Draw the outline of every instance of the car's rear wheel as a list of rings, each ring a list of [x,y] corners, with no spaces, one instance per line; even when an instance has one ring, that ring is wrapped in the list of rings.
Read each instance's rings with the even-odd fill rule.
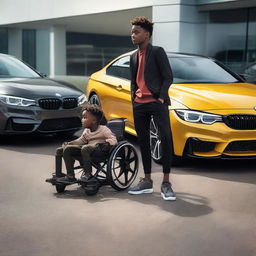
[[[159,130],[152,117],[150,124],[150,141],[151,155],[153,159],[156,163],[162,164],[162,149],[160,137]],[[169,156],[172,158],[172,165],[174,166],[180,164],[182,160],[182,157],[181,157],[174,155]],[[172,147],[173,149],[173,144]]]

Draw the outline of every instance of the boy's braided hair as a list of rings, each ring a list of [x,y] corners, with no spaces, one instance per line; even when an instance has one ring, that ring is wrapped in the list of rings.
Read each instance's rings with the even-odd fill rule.
[[[100,106],[95,104],[91,104],[87,103],[89,104],[85,104],[83,107],[82,111],[87,111],[97,118],[97,123],[99,124],[101,121],[103,117],[103,112]]]

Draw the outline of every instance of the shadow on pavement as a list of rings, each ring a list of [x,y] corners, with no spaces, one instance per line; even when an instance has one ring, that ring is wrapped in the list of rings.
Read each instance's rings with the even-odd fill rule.
[[[61,135],[51,134],[47,135],[41,134],[16,135],[1,136],[0,143],[2,149],[4,149],[12,151],[26,153],[31,154],[35,154],[50,155],[55,154],[55,151],[57,147],[61,146],[63,142],[68,141],[74,140],[75,139],[80,135],[80,131],[71,136],[62,134]]]
[[[214,210],[209,206],[209,202],[207,198],[198,195],[187,193],[176,193],[177,199],[175,202],[171,201],[164,201],[160,195],[160,193],[155,192],[151,194],[137,195],[130,195],[125,191],[118,192],[113,190],[111,187],[105,186],[100,188],[100,190],[97,195],[93,196],[89,196],[85,195],[84,190],[80,187],[75,188],[73,187],[60,194],[56,193],[54,194],[57,198],[62,199],[76,199],[85,200],[89,203],[94,204],[98,203],[102,203],[114,200],[123,200],[127,200],[132,201],[146,205],[156,206],[160,208],[165,211],[178,216],[187,217],[196,217],[205,215],[210,214]]]
[[[252,184],[256,184],[256,167],[255,169],[256,159],[244,160],[221,160],[199,159],[190,159],[183,165],[179,167],[173,169],[173,173],[179,175],[179,174],[186,175],[198,175],[216,179],[240,182]]]

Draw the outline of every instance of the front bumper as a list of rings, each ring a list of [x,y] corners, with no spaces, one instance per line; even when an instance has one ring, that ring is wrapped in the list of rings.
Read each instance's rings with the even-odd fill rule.
[[[238,130],[230,128],[224,123],[219,122],[209,125],[198,123],[192,123],[181,120],[174,111],[170,111],[171,124],[172,130],[174,149],[175,156],[186,156],[202,158],[223,158],[227,159],[240,158],[256,158],[256,130]]]
[[[64,109],[50,110],[42,109],[37,106],[24,107],[12,106],[8,106],[1,103],[0,114],[0,134],[24,134],[37,132],[44,133],[51,133],[67,131],[75,131],[81,129],[81,106],[73,109]]]

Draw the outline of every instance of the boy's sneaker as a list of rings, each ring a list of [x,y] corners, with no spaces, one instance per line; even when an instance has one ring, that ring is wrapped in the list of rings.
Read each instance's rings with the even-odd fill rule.
[[[53,173],[51,178],[48,178],[44,181],[50,183],[55,184],[57,179],[63,177],[67,176],[63,173],[59,174],[59,176],[55,176],[57,175],[54,173]]]
[[[142,178],[137,185],[129,189],[128,193],[131,194],[136,195],[146,193],[153,193],[153,181],[151,180],[152,179]]]
[[[161,189],[161,195],[164,200],[172,200],[172,201],[176,200],[176,196],[173,190],[172,191],[171,183],[169,182],[162,182]]]
[[[89,182],[87,181],[93,177],[94,176],[90,175],[82,175],[80,179],[80,181],[86,183],[84,182]]]
[[[68,184],[72,184],[77,182],[77,179],[75,177],[65,176],[66,177],[57,178],[56,181],[58,183]]]

